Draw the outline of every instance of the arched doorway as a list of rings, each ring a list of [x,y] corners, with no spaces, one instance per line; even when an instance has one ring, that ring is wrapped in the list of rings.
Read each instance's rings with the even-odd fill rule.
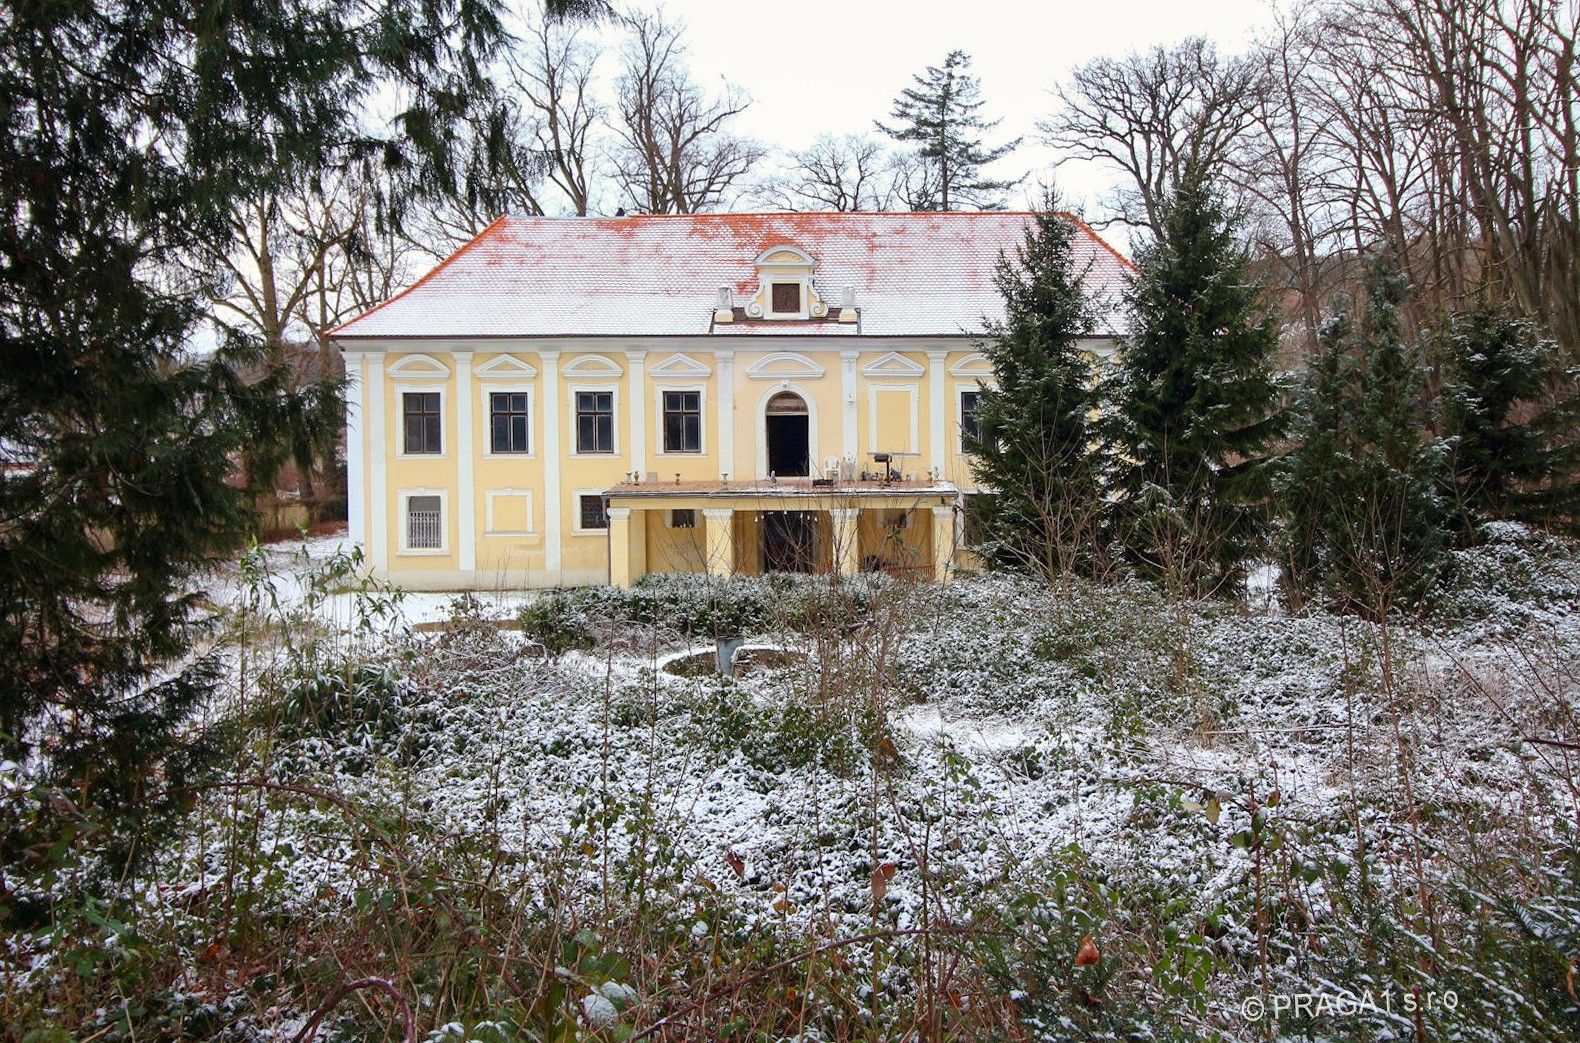
[[[781,391],[770,398],[765,407],[765,424],[768,471],[777,477],[810,476],[810,428],[808,403],[794,391]]]

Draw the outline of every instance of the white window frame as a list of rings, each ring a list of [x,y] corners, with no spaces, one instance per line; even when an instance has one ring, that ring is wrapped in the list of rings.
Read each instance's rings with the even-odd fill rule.
[[[691,385],[670,384],[655,386],[654,393],[656,425],[656,456],[682,458],[698,458],[708,455],[708,436],[709,432],[708,415],[709,400],[706,386],[701,384]],[[663,397],[666,392],[697,392],[699,396],[699,449],[692,451],[669,451],[664,448],[664,416]]]
[[[604,489],[577,489],[572,492],[571,499],[573,509],[571,534],[578,536],[597,536],[606,537],[609,531],[608,527],[593,529],[583,528],[581,502],[583,498],[589,496],[603,499]]]
[[[536,534],[534,512],[533,492],[529,489],[515,488],[502,488],[485,490],[485,536],[530,536]],[[495,500],[502,497],[518,497],[526,500],[526,528],[522,530],[497,528],[495,521]]]
[[[969,384],[962,383],[957,385],[955,393],[956,411],[955,418],[956,422],[957,448],[963,454],[968,452],[964,442],[963,418],[964,414],[963,401],[963,395],[968,393],[980,395],[983,386],[979,383]]]
[[[396,384],[394,388],[394,410],[396,426],[396,458],[403,460],[441,460],[448,459],[451,440],[449,429],[451,417],[447,389],[443,384]],[[405,424],[404,397],[406,393],[421,394],[437,394],[441,397],[439,403],[441,450],[437,453],[408,453],[405,449]]]
[[[810,319],[811,278],[807,275],[783,275],[764,272],[762,279],[764,286],[764,317],[771,319]],[[799,296],[800,306],[797,310],[784,312],[775,310],[773,303],[773,290],[776,284],[796,285],[800,288]]]
[[[397,491],[399,510],[398,520],[399,528],[398,554],[402,556],[445,556],[450,553],[449,530],[451,517],[448,490],[436,488],[405,488]],[[409,500],[416,496],[438,496],[440,503],[440,546],[436,548],[414,548],[409,545]]]
[[[483,453],[485,459],[528,460],[537,458],[537,447],[541,439],[538,417],[536,392],[531,386],[520,384],[487,384],[480,387],[480,416],[484,419],[482,435]],[[527,394],[528,435],[529,449],[524,453],[513,452],[497,453],[492,450],[491,394]]]
[[[616,458],[622,455],[621,422],[621,398],[619,386],[612,382],[603,384],[576,384],[567,386],[567,415],[569,423],[568,456],[598,459]],[[612,448],[608,451],[585,452],[578,449],[578,441],[576,397],[578,393],[598,393],[609,392],[612,396]]]

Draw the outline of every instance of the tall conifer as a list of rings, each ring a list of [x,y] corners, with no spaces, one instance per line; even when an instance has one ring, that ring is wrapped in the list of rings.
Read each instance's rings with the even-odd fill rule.
[[[1161,238],[1138,253],[1138,273],[1126,297],[1131,324],[1111,388],[1117,533],[1132,561],[1195,595],[1238,588],[1248,562],[1265,548],[1270,517],[1268,456],[1285,426],[1281,389],[1270,371],[1279,340],[1275,316],[1250,271],[1250,259],[1238,240],[1236,222],[1222,202],[1206,169],[1190,168],[1163,209]]]
[[[1098,544],[1096,526],[1101,500],[1100,472],[1094,416],[1097,405],[1092,357],[1082,348],[1082,339],[1092,332],[1093,314],[1074,255],[1074,228],[1050,196],[1013,256],[1000,257],[995,279],[1005,302],[1005,320],[988,324],[983,350],[993,364],[997,387],[982,387],[976,416],[977,432],[965,439],[977,480],[998,493],[979,519],[990,555],[1007,564],[1032,567],[1046,574],[1094,568]]]

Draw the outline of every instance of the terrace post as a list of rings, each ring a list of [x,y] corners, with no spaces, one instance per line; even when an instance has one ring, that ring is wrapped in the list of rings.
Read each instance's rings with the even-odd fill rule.
[[[933,579],[938,582],[948,581],[955,549],[955,508],[951,505],[932,507],[932,520]]]
[[[709,575],[727,577],[734,573],[733,521],[734,510],[726,508],[709,508],[702,511],[705,520],[706,566]]]
[[[608,530],[610,561],[610,584],[617,587],[629,587],[646,573],[646,535],[645,512],[612,507],[607,510],[609,526]]]
[[[836,573],[844,578],[858,574],[860,564],[860,552],[858,536],[859,507],[831,508],[833,555]]]

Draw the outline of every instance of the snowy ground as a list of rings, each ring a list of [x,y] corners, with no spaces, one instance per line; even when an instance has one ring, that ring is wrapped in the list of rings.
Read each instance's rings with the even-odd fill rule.
[[[1454,615],[1386,628],[1321,613],[1278,612],[1271,575],[1260,573],[1251,605],[1172,605],[1141,584],[1059,588],[988,576],[933,589],[857,585],[853,623],[807,625],[812,585],[745,582],[733,588],[761,613],[753,638],[805,658],[733,680],[675,676],[662,668],[681,652],[710,646],[681,632],[722,595],[705,581],[675,580],[643,595],[600,590],[544,602],[547,620],[570,620],[593,637],[555,659],[537,654],[524,635],[474,620],[410,634],[403,624],[351,644],[295,639],[288,616],[307,607],[320,623],[343,628],[367,595],[309,580],[341,547],[334,537],[262,552],[273,578],[218,577],[210,596],[235,601],[267,584],[286,636],[249,650],[245,677],[267,676],[289,691],[329,692],[238,754],[234,774],[335,794],[379,821],[409,824],[403,860],[430,859],[458,878],[485,874],[539,917],[601,923],[609,933],[661,930],[671,958],[770,937],[792,946],[880,929],[1001,923],[1012,907],[1029,932],[1012,995],[1022,1025],[1048,1040],[1088,1031],[1146,1035],[1155,1014],[1182,1032],[1261,1038],[1238,1005],[1262,986],[1262,945],[1276,986],[1290,991],[1410,970],[1411,895],[1458,882],[1478,850],[1535,865],[1573,831],[1573,773],[1531,738],[1573,736],[1580,685],[1580,566],[1572,554],[1534,562],[1526,548],[1500,544],[1465,563],[1466,588]],[[358,914],[360,896],[388,886],[388,868],[371,868],[338,806],[282,799],[214,814],[169,851],[161,869],[169,893],[193,895],[235,875],[233,832],[248,822],[248,878],[270,916],[323,926]],[[1354,965],[1355,941],[1381,928],[1359,920],[1349,867],[1365,862],[1398,930],[1399,971]],[[1092,934],[1121,999],[1069,1021],[1067,973],[1075,942]],[[406,595],[397,612],[404,625],[450,620],[451,595]],[[629,974],[637,1009],[684,979],[659,968]],[[482,620],[514,620],[529,595],[480,596]],[[908,961],[885,965],[881,987],[899,997],[916,984]],[[1409,1026],[1382,1014],[1350,1026],[1375,1039]],[[1480,1001],[1487,1025],[1507,1016],[1494,996]],[[870,948],[851,950],[856,968],[879,958]]]

